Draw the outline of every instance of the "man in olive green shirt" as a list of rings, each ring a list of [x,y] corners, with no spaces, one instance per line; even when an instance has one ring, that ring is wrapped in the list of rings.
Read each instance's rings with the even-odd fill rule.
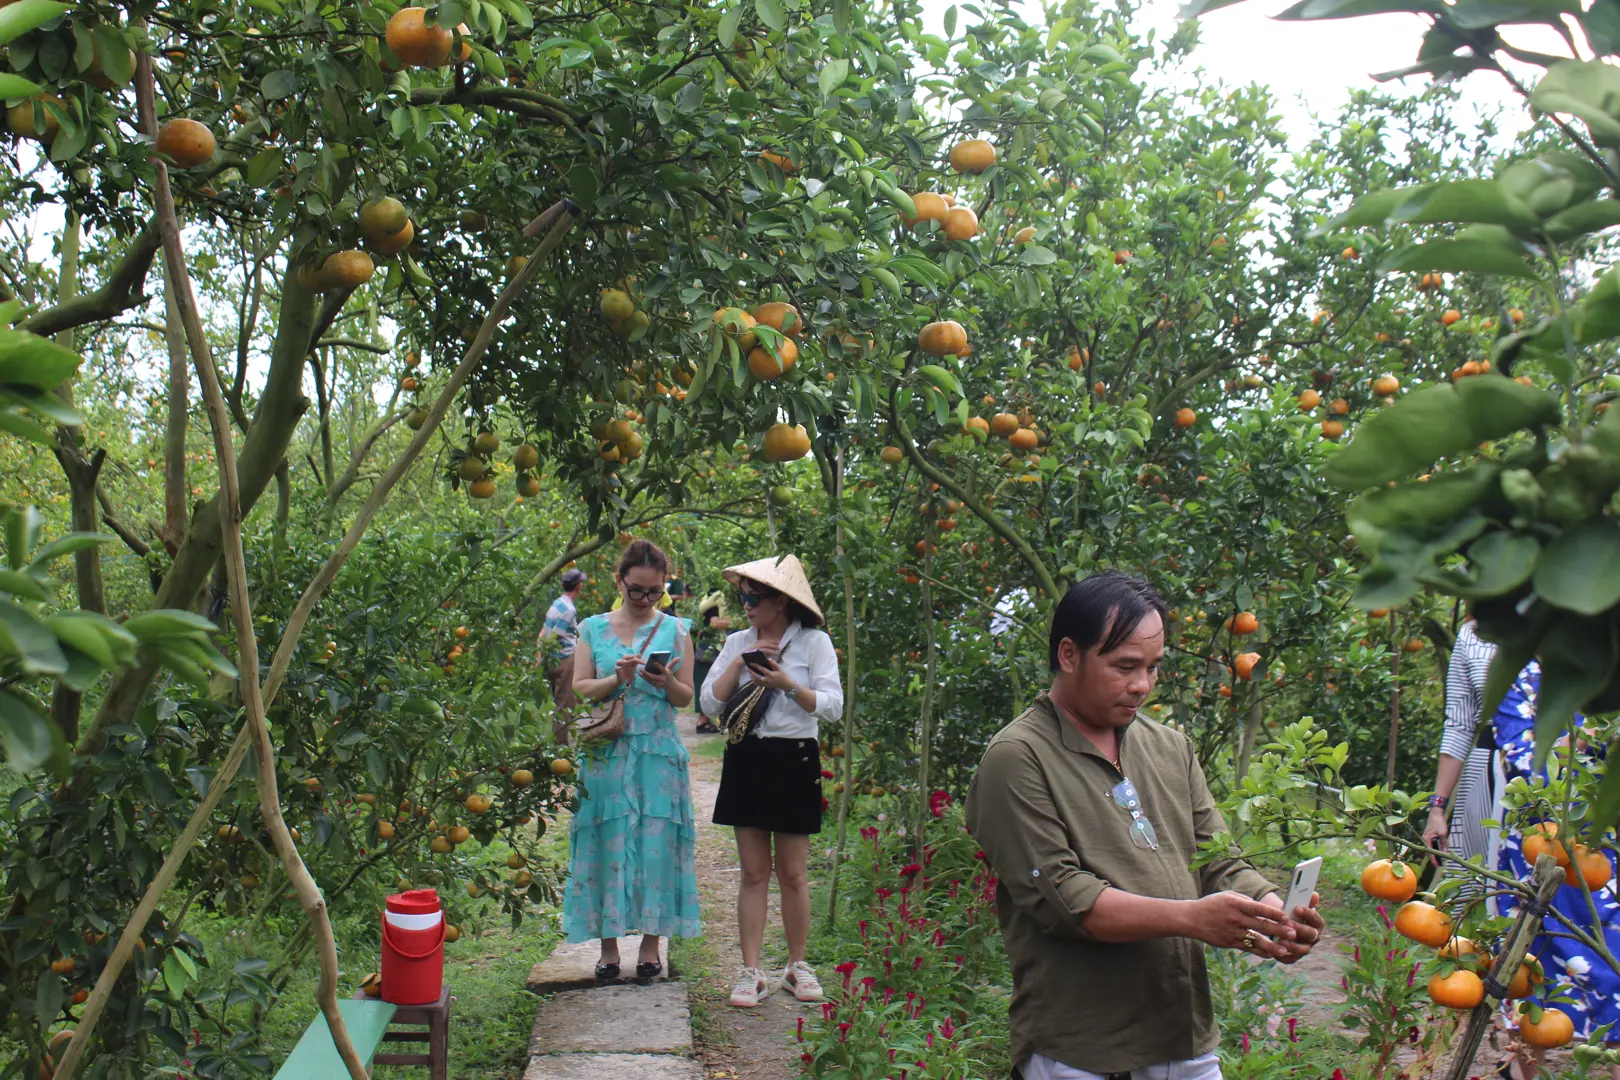
[[[1051,689],[991,740],[968,797],[968,825],[998,876],[997,908],[1014,982],[1011,1059],[1024,1080],[1219,1080],[1218,1032],[1212,1012],[1204,954],[1206,943],[1292,963],[1310,951],[1324,927],[1315,902],[1286,916],[1275,887],[1240,858],[1223,858],[1191,870],[1200,843],[1224,829],[1189,738],[1137,713],[1156,684],[1164,645],[1164,602],[1146,582],[1109,571],[1075,584],[1056,609],[1050,639]]]

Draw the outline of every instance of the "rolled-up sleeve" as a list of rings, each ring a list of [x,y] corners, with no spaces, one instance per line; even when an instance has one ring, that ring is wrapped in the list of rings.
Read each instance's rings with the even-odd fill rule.
[[[1196,870],[1201,896],[1227,891],[1234,891],[1258,900],[1280,890],[1233,851],[1227,857],[1214,860]],[[1225,831],[1224,820],[1208,787],[1206,777],[1189,743],[1187,749],[1189,766],[1189,788],[1192,800],[1195,839],[1200,848],[1209,840]]]
[[[719,678],[730,666],[741,648],[740,642],[743,632],[728,635],[718,655],[711,665],[700,691],[700,701],[705,715],[718,718],[725,704],[715,695],[713,688]]]
[[[1067,940],[1094,940],[1082,925],[1109,882],[1084,869],[1079,853],[1071,847],[1068,831],[1058,814],[1046,779],[1031,748],[1011,739],[993,742],[984,755],[970,790],[966,809],[969,830],[984,851],[1011,903],[1049,934]]]
[[[815,695],[815,705],[811,713],[819,720],[831,722],[841,718],[844,705],[844,692],[835,648],[830,637],[824,633],[816,633],[812,639],[812,647],[808,657],[810,678],[807,688],[813,690]]]

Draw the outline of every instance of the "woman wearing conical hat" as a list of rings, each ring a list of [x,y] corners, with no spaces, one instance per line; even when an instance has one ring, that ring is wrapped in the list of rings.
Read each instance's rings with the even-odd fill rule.
[[[820,627],[824,621],[799,559],[787,554],[729,567],[723,574],[736,588],[748,628],[729,635],[700,692],[705,714],[723,718],[725,703],[740,691],[763,686],[770,698],[745,730],[730,730],[713,822],[734,827],[742,872],[737,912],[744,966],[729,1000],[734,1007],[755,1007],[776,983],[802,1001],[820,1001],[822,992],[814,971],[804,960],[810,925],[808,858],[810,836],[820,830],[823,805],[818,721],[838,719],[844,699],[833,641]],[[768,981],[761,965],[769,883],[775,867],[789,952],[787,967]]]

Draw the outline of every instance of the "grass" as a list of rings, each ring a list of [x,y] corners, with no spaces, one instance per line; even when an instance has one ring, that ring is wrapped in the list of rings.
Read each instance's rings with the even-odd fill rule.
[[[706,738],[690,752],[695,756],[707,758],[718,759],[723,757],[727,743],[725,737],[715,736]]]
[[[717,952],[707,935],[692,939],[670,939],[670,964],[688,988],[694,1045],[723,1055],[735,1046],[731,1032],[720,1019],[727,995],[718,967]]]

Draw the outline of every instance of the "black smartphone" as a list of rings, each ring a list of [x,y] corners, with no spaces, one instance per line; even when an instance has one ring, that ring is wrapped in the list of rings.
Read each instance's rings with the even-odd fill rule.
[[[645,662],[646,670],[656,675],[662,674],[671,657],[671,651],[665,650],[648,653]]]
[[[772,661],[768,654],[761,650],[754,649],[743,652],[742,657],[745,664],[751,667],[755,666],[768,671]]]

